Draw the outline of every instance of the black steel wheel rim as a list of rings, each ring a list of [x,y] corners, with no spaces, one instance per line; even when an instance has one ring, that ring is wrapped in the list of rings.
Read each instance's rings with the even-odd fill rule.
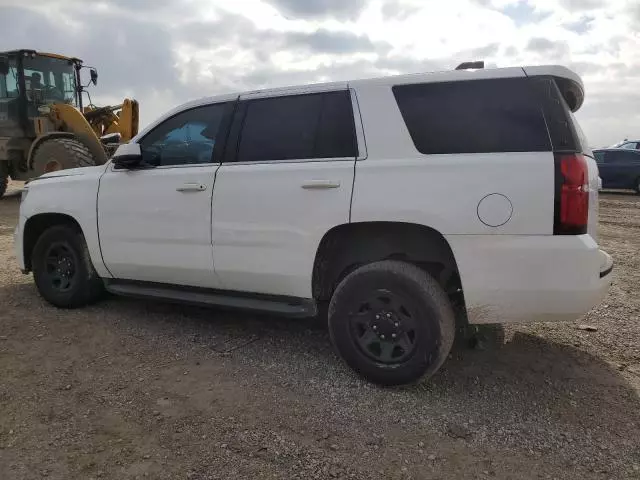
[[[377,363],[388,364],[396,364],[404,362],[412,356],[416,349],[418,339],[417,320],[417,308],[414,302],[404,296],[385,289],[376,289],[364,298],[354,303],[354,307],[349,314],[350,333],[355,344],[365,356]]]
[[[77,267],[77,257],[71,247],[65,243],[57,242],[50,245],[47,249],[45,255],[45,277],[50,286],[55,290],[61,292],[67,292],[72,288],[76,277]]]

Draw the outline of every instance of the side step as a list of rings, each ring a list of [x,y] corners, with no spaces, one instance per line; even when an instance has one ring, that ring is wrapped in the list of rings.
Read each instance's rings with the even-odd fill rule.
[[[191,305],[208,306],[254,311],[290,317],[305,318],[317,315],[317,308],[314,300],[308,299],[251,294],[208,289],[196,287],[187,287],[153,283],[108,279],[104,280],[106,290],[116,295],[146,299],[157,299],[165,301]]]

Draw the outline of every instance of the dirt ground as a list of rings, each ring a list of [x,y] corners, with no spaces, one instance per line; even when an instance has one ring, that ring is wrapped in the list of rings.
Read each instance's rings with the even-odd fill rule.
[[[640,479],[640,226],[640,198],[628,192],[601,196],[601,244],[616,258],[615,282],[607,299],[584,319],[568,324],[534,324],[487,331],[488,339],[483,349],[456,349],[442,370],[428,383],[401,389],[379,389],[355,377],[332,352],[326,330],[312,321],[287,320],[114,298],[86,309],[69,312],[55,309],[39,299],[30,277],[21,274],[13,257],[12,240],[20,200],[16,192],[0,201],[0,479],[210,479],[259,478],[522,479],[527,478]],[[597,331],[579,329],[586,323]]]

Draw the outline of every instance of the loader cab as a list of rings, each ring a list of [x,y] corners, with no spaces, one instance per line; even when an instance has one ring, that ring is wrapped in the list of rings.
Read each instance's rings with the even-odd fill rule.
[[[0,53],[0,136],[11,137],[19,136],[32,137],[36,134],[33,119],[42,115],[42,107],[55,103],[65,103],[81,109],[80,69],[83,63],[78,59],[51,54],[39,53],[29,50],[19,50]]]

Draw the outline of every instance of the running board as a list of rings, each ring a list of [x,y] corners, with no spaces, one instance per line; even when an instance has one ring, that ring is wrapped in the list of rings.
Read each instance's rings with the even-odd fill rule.
[[[105,289],[115,295],[146,299],[155,299],[177,303],[204,306],[211,306],[268,313],[282,316],[303,318],[317,316],[317,311],[315,301],[311,299],[258,295],[249,295],[243,292],[238,293],[226,291],[212,290],[196,287],[188,287],[168,285],[163,284],[105,279]]]

